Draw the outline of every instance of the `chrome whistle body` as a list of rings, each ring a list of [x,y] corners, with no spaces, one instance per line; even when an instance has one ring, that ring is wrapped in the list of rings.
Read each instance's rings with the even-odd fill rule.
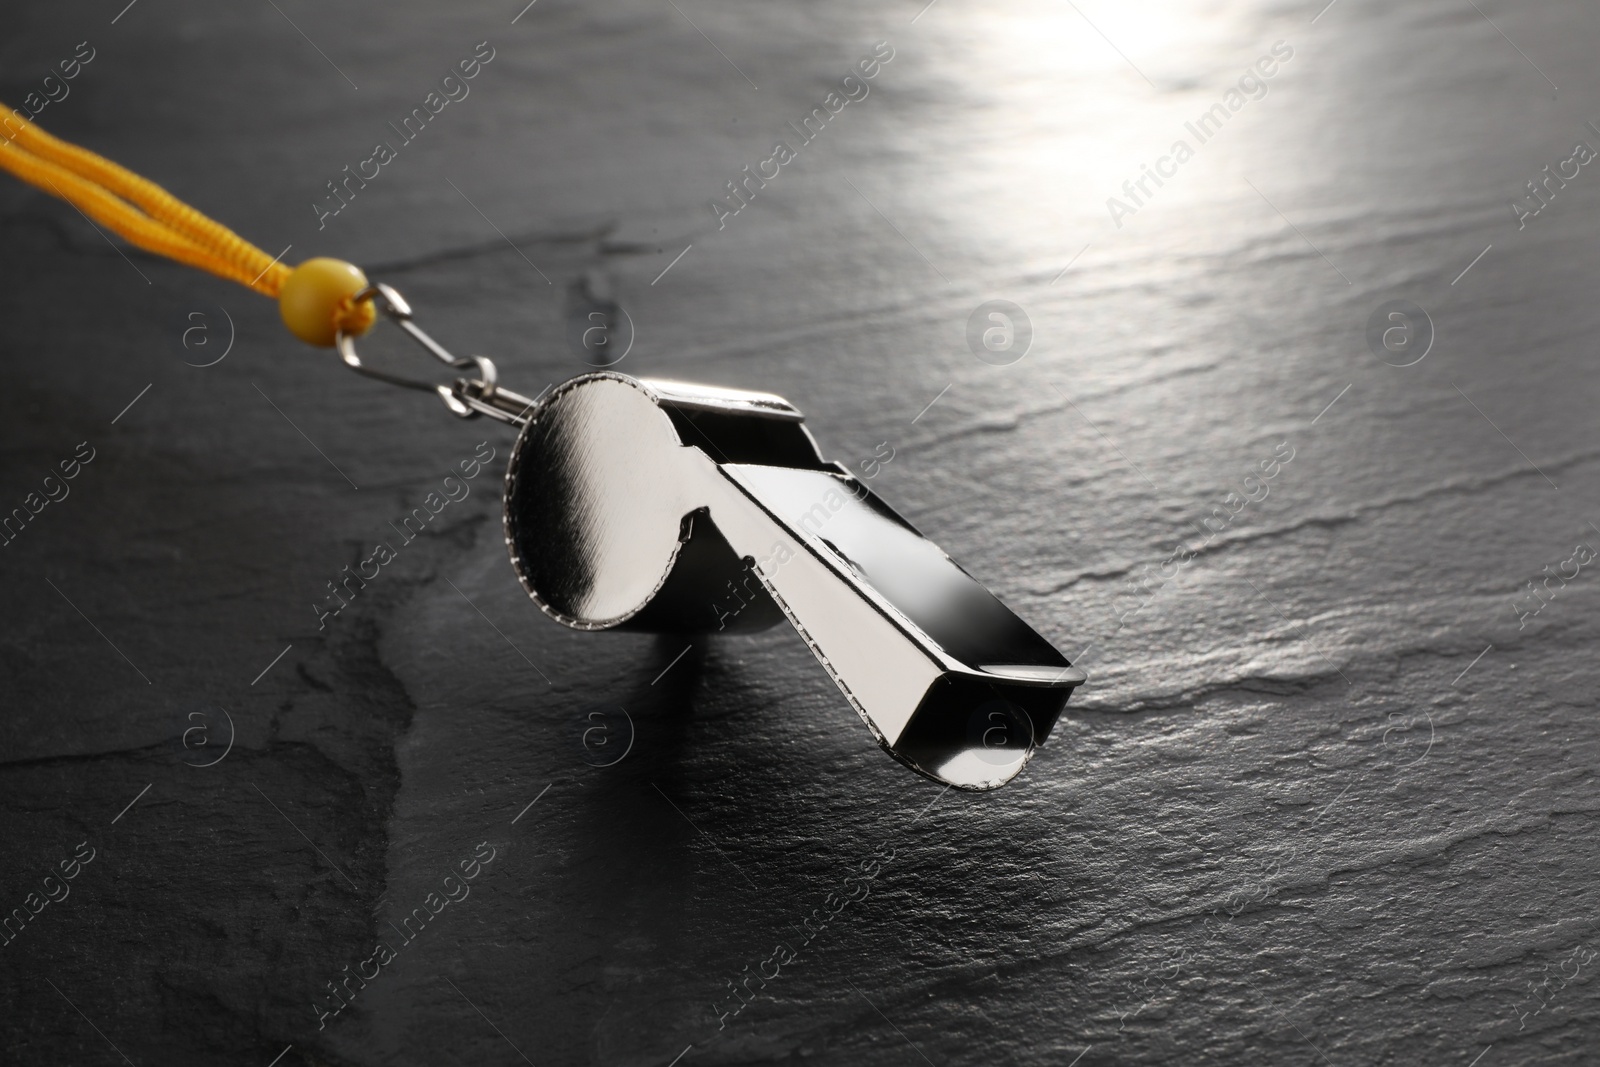
[[[548,616],[573,629],[701,633],[762,629],[788,619],[884,748],[896,759],[930,778],[964,789],[993,789],[1014,777],[1050,732],[1082,672],[844,468],[823,460],[799,413],[780,396],[595,372],[555,386],[528,410],[506,473],[505,534],[513,565],[526,591]]]

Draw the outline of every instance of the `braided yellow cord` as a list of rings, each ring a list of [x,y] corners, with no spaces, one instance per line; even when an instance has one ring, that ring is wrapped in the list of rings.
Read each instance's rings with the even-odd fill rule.
[[[14,111],[0,121],[0,167],[33,186],[69,202],[134,245],[246,286],[275,299],[292,270],[248,241],[169,194],[158,185],[97,154],[55,138]]]

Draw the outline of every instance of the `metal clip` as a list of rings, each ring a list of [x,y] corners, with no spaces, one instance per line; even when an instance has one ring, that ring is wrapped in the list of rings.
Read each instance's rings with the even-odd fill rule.
[[[476,369],[477,378],[459,378],[448,385],[404,377],[364,365],[356,350],[354,336],[341,330],[336,333],[336,346],[344,362],[359,373],[396,386],[437,393],[452,413],[463,418],[472,418],[482,414],[516,425],[521,425],[532,402],[523,397],[498,388],[496,368],[491,360],[482,356],[455,357],[412,321],[412,310],[403,297],[392,287],[380,283],[368,287],[355,295],[354,301],[382,300],[377,303],[379,311],[403,330],[437,360],[455,369]]]

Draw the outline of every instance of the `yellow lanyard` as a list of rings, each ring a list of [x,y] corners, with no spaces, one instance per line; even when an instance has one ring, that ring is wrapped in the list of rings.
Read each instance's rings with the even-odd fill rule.
[[[365,335],[376,319],[373,301],[356,297],[370,288],[365,274],[355,265],[334,259],[313,258],[292,269],[227,228],[190,207],[154,183],[101,156],[50,135],[15,111],[0,121],[0,167],[41,190],[67,201],[136,246],[241,284],[278,301],[284,323],[297,337],[315,346],[332,347],[338,334]]]

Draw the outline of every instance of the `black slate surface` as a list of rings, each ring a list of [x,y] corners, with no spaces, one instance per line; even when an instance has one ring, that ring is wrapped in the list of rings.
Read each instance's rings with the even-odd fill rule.
[[[267,300],[106,242],[70,206],[0,181],[0,330],[9,369],[0,411],[0,509],[16,507],[85,442],[95,458],[0,553],[4,603],[0,909],[59,894],[0,948],[0,1058],[9,1063],[634,1064],[1588,1063],[1596,1061],[1595,580],[1578,546],[1600,546],[1593,289],[1600,178],[1573,145],[1600,146],[1600,12],[1582,3],[963,3],[343,3],[14,3],[0,47],[0,99],[17,105],[86,40],[93,56],[40,123],[144,172],[275,253],[344,256],[405,292],[436,337],[499,362],[505,382],[530,393],[587,367],[572,341],[595,309],[624,308],[634,343],[617,369],[775,391],[798,404],[829,455],[851,463],[894,448],[873,486],[1092,674],[1023,778],[992,795],[945,792],[887,760],[792,632],[689,642],[562,631],[526,602],[500,544],[498,484],[511,434],[355,376],[286,336]],[[894,52],[876,79],[721,229],[708,205],[883,42]],[[483,441],[496,459],[323,630],[313,604]],[[322,228],[314,204],[482,41],[493,55],[469,87]],[[1034,335],[1025,358],[996,368],[968,349],[968,317],[992,298],[1020,305]],[[1420,363],[1368,345],[1368,320],[1397,299],[1425,308],[1435,336]],[[493,858],[409,941],[397,925],[474,855]],[[335,1016],[327,990],[382,942],[395,957]],[[1149,164],[1173,172],[1136,199],[1121,189]],[[1228,115],[1203,143],[1186,126],[1220,103]]]

